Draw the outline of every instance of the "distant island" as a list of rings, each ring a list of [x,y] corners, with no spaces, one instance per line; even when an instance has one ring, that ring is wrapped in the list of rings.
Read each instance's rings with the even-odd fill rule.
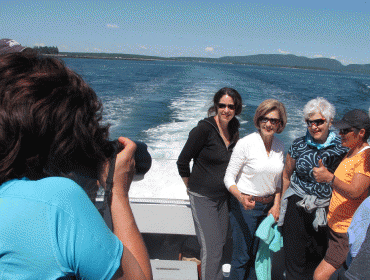
[[[290,68],[306,69],[330,71],[348,72],[366,74],[370,74],[370,64],[350,64],[346,66],[334,59],[326,58],[310,58],[288,54],[263,54],[243,56],[226,56],[218,58],[190,57],[163,57],[153,56],[137,55],[113,53],[87,53],[65,52],[59,52],[58,56],[62,57],[73,58],[105,59],[122,60],[131,60],[154,61],[156,60],[169,61],[198,62],[232,64],[250,65],[257,66],[266,66]]]

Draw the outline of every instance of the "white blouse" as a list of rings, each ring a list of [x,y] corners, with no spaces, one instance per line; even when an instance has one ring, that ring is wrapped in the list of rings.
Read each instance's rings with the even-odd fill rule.
[[[243,193],[255,196],[264,196],[276,193],[276,189],[281,189],[282,185],[282,173],[284,165],[283,161],[284,153],[284,147],[283,142],[274,136],[270,153],[268,156],[263,140],[258,132],[254,132],[239,140],[234,148],[230,161],[228,165],[224,179],[225,186],[229,189],[233,185],[237,185],[238,190]]]

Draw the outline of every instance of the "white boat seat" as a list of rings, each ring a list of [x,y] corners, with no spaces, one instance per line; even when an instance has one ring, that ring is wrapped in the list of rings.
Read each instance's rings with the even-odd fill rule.
[[[140,232],[145,233],[171,234],[188,235],[196,235],[189,200],[171,199],[149,199],[131,198],[130,202],[133,213]]]
[[[197,266],[195,262],[189,261],[181,261],[159,260],[150,260],[153,274],[153,279],[156,280],[198,280]]]

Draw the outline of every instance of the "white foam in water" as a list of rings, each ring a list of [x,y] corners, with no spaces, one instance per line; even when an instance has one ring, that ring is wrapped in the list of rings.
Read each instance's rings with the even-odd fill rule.
[[[292,104],[288,104],[286,107],[288,114],[288,121],[287,125],[289,125],[289,130],[286,131],[288,132],[287,136],[289,139],[288,141],[289,145],[297,138],[305,135],[307,128],[305,123],[303,120],[303,111],[302,113],[303,108],[298,108],[295,106],[290,105]]]
[[[176,162],[179,155],[188,137],[190,130],[195,127],[200,120],[207,116],[207,111],[211,104],[212,98],[216,89],[194,89],[187,92],[177,98],[173,99],[169,107],[173,112],[171,118],[174,121],[163,124],[145,131],[147,136],[145,141],[148,146],[148,149],[153,159],[152,166],[150,170],[141,181],[134,181],[131,186],[130,193],[130,197],[141,198],[159,198],[182,199],[188,199],[185,186],[181,178],[178,173]],[[302,114],[301,109],[296,107],[288,102],[284,102],[287,106],[287,111],[291,113],[288,119],[292,127],[288,132],[289,144],[298,137],[303,135],[305,130],[305,125],[302,119]],[[240,119],[241,126],[245,124],[249,121]],[[255,103],[258,106],[260,102]]]
[[[210,105],[214,93],[214,89],[202,89],[196,88],[185,93],[171,102],[170,108],[173,112],[173,122],[163,124],[145,131],[147,135],[146,143],[153,160],[151,168],[142,181],[134,181],[131,186],[130,193],[130,197],[141,198],[159,198],[182,199],[188,199],[185,186],[181,178],[178,173],[176,162],[179,155],[187,139],[189,131],[197,125],[198,121],[207,116],[207,111]]]
[[[131,117],[132,111],[133,111],[131,106],[125,106],[133,102],[134,97],[118,96],[114,95],[112,96],[108,95],[103,97],[104,107],[103,111],[105,119],[105,123],[110,123],[113,130],[119,126],[121,122],[122,124],[122,120],[128,119]],[[122,112],[122,108],[125,108],[125,112],[123,114]]]

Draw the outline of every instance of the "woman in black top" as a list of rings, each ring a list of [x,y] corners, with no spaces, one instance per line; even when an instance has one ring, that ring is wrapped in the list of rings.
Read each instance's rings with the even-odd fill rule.
[[[221,261],[223,249],[226,239],[229,220],[228,207],[227,203],[228,197],[228,192],[224,184],[223,180],[228,163],[234,146],[239,138],[239,122],[235,116],[240,114],[242,109],[242,100],[240,94],[235,90],[231,88],[222,88],[215,95],[213,99],[213,105],[208,111],[209,117],[200,121],[196,127],[191,130],[189,137],[179,157],[177,162],[179,173],[183,180],[187,188],[191,205],[194,222],[198,240],[201,247],[201,269],[202,279],[222,279]],[[191,173],[189,163],[193,159],[193,167]]]

